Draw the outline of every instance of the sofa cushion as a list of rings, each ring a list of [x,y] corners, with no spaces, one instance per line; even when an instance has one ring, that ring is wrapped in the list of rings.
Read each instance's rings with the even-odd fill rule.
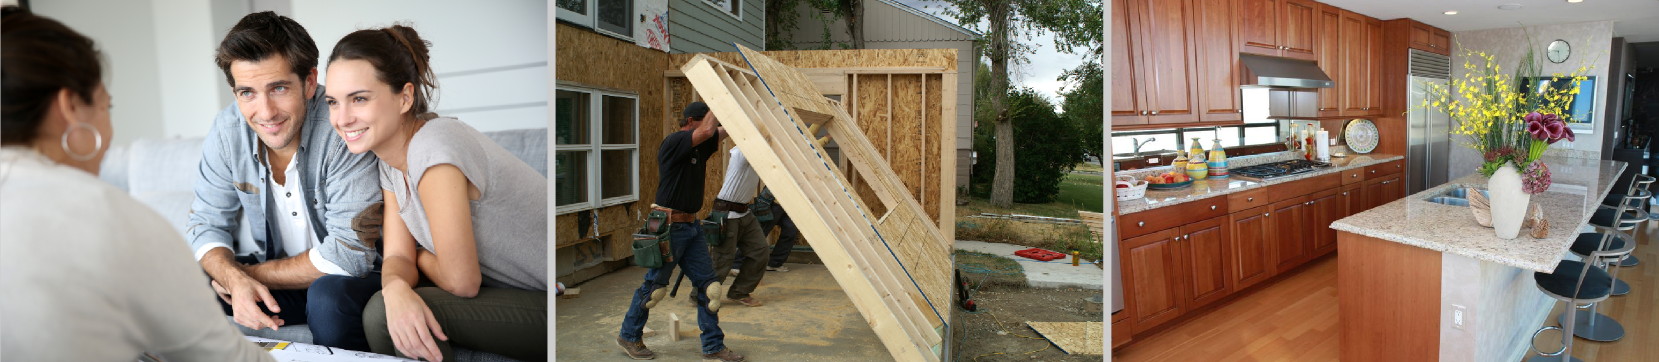
[[[143,192],[160,191],[191,191],[197,176],[202,149],[203,138],[175,138],[171,139],[143,139],[135,141],[128,148],[128,191],[136,195]]]
[[[547,173],[547,135],[548,129],[543,128],[485,132],[484,134],[492,140],[503,147],[528,164],[545,177]]]
[[[128,165],[129,165],[127,152],[129,148],[126,146],[111,146],[105,153],[104,157],[100,165],[99,178],[104,181],[122,190],[128,190]]]

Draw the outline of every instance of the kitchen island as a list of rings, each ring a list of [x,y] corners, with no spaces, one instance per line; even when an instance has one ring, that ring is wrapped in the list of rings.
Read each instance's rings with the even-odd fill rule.
[[[1477,225],[1468,207],[1433,203],[1428,200],[1459,187],[1485,188],[1486,178],[1475,173],[1331,223],[1331,228],[1338,231],[1338,295],[1340,302],[1341,350],[1343,361],[1396,360],[1423,361],[1458,361],[1519,360],[1530,350],[1531,334],[1543,324],[1555,301],[1536,289],[1532,276],[1533,272],[1552,272],[1559,259],[1576,258],[1566,251],[1626,166],[1624,162],[1546,157],[1555,182],[1548,192],[1531,196],[1531,202],[1540,206],[1551,228],[1546,238],[1534,240],[1525,230],[1514,240],[1497,239],[1492,229]]]

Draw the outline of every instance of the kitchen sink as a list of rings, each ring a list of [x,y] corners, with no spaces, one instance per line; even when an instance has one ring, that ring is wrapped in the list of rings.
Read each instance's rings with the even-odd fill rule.
[[[1426,201],[1433,203],[1455,206],[1468,206],[1469,204],[1467,197],[1468,188],[1462,187],[1455,187],[1440,195],[1430,198]],[[1483,189],[1476,189],[1484,196],[1489,196],[1489,193]]]

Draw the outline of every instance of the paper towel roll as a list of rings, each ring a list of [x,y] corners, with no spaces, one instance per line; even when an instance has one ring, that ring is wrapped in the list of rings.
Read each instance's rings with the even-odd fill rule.
[[[1316,150],[1316,155],[1319,160],[1324,161],[1329,161],[1330,157],[1330,144],[1329,139],[1330,139],[1328,131],[1324,130],[1320,130],[1316,133],[1315,140],[1317,145]]]

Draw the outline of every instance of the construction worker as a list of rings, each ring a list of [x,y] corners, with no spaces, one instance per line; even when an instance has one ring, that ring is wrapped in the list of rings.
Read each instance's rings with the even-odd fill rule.
[[[764,258],[772,251],[755,213],[750,212],[749,203],[755,199],[760,183],[759,176],[739,149],[734,147],[730,152],[722,187],[713,203],[712,219],[721,225],[720,240],[718,244],[710,245],[710,253],[713,257],[716,280],[724,281],[731,270],[738,270],[737,276],[725,294],[728,299],[750,307],[757,307],[763,304],[751,295],[763,277]],[[740,252],[743,260],[739,269],[731,269]]]
[[[718,295],[720,284],[714,275],[702,229],[694,216],[702,208],[705,171],[707,159],[718,150],[720,141],[725,132],[707,105],[701,102],[693,102],[684,109],[682,118],[678,121],[680,130],[669,135],[662,141],[657,157],[660,179],[650,219],[662,218],[668,222],[664,227],[670,235],[672,260],[664,261],[659,267],[648,270],[640,287],[634,294],[622,324],[617,341],[627,356],[634,359],[653,359],[656,355],[642,343],[643,328],[649,316],[649,309],[665,298],[668,276],[678,264],[682,274],[692,280],[694,287],[692,295],[698,306],[697,319],[704,360],[743,361],[744,357],[733,352],[723,344],[724,336],[717,319],[718,299],[711,302],[710,295]]]
[[[774,227],[782,228],[770,254],[770,259],[767,263],[765,271],[786,272],[790,270],[783,265],[787,260],[800,234],[798,229],[789,215],[777,202],[769,188],[764,188],[751,206],[759,216],[761,224],[761,231],[763,235],[769,234]]]

